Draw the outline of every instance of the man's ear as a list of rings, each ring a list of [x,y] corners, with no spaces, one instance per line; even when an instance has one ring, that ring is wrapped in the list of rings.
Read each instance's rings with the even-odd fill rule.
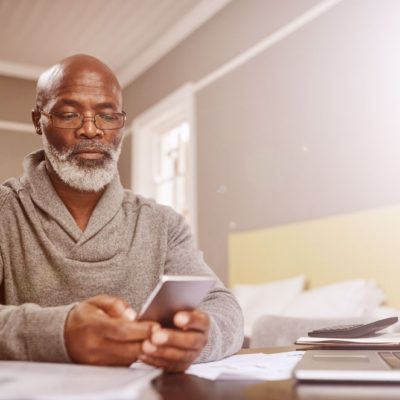
[[[42,135],[41,127],[40,126],[40,122],[41,114],[39,110],[37,109],[33,109],[31,114],[33,125],[34,123],[35,130],[38,135]]]

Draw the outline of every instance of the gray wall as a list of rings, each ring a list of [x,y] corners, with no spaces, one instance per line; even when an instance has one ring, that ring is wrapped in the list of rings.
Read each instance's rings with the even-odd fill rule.
[[[197,106],[198,202],[199,242],[207,260],[223,279],[227,279],[227,236],[232,231],[261,228],[400,202],[400,187],[397,183],[400,167],[399,147],[400,108],[399,73],[400,2],[396,0],[346,0],[332,10],[198,93],[196,97]],[[239,53],[318,2],[314,1],[284,1],[235,0],[125,90],[126,109],[131,116],[135,116],[186,82],[198,80],[234,55]]]
[[[11,177],[19,176],[23,173],[22,164],[23,158],[29,153],[41,147],[41,140],[39,136],[34,133],[30,134],[25,132],[6,131],[0,130],[0,183]]]
[[[31,113],[34,104],[35,94],[35,82],[27,80],[0,76],[0,120],[10,121],[15,122],[30,123]],[[22,172],[22,161],[25,155],[33,151],[41,146],[40,137],[34,133],[32,128],[32,133],[11,131],[0,130],[0,183],[12,176],[19,176]]]
[[[347,1],[298,32],[199,93],[197,97],[197,114],[199,137],[198,159],[199,169],[199,226],[202,244],[211,263],[222,267],[227,264],[226,253],[219,249],[226,249],[226,237],[232,231],[244,231],[361,210],[400,202],[400,186],[398,182],[400,174],[400,90],[400,62],[398,41],[392,39],[400,37],[400,1],[353,0]],[[220,186],[226,187],[225,193],[217,193]]]
[[[31,111],[35,103],[35,82],[30,80],[29,80],[0,76],[0,119],[17,122],[31,122]]]
[[[137,116],[152,105],[189,81],[196,81],[239,54],[312,6],[318,4],[319,0],[232,0],[229,4],[197,30],[133,82],[124,91],[124,106],[127,111],[130,120]]]
[[[314,5],[319,4],[318,0],[234,0],[147,71],[124,90],[124,104],[130,120],[187,82],[199,80],[214,70],[307,10]],[[216,226],[225,222],[224,215],[217,215],[214,221],[215,214],[212,210],[216,209],[215,196],[207,197],[208,188],[202,184],[207,181],[209,168],[204,164],[206,155],[209,150],[208,133],[198,128],[198,194],[199,246],[204,252],[206,259],[220,277],[226,281],[227,276],[226,243],[227,236],[220,229],[213,231]],[[216,160],[210,160],[213,166],[217,162],[224,166],[226,153],[221,153]],[[221,141],[228,136],[229,132],[218,131]],[[202,122],[198,120],[200,128]]]

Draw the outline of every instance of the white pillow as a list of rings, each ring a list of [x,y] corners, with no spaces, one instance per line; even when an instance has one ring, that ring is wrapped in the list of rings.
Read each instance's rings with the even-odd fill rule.
[[[366,292],[365,307],[364,313],[370,310],[382,305],[386,299],[386,297],[384,291],[377,285],[375,281],[371,280],[367,280],[369,281],[365,281],[365,288]]]
[[[324,286],[306,291],[300,294],[289,304],[284,309],[282,315],[304,318],[335,318],[360,317],[364,315],[367,310],[379,306],[383,302],[385,297],[383,291],[372,281],[357,279]]]
[[[301,293],[304,287],[305,280],[305,276],[297,276],[292,278],[260,284],[239,284],[234,287],[233,292],[237,299],[242,309],[244,317],[244,330],[246,336],[250,336],[253,324],[260,316],[268,314],[271,315],[279,315],[292,300]]]

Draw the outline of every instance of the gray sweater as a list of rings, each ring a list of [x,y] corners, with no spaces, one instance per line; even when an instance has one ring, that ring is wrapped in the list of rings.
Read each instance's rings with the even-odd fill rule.
[[[56,193],[46,172],[43,150],[28,155],[24,162],[24,175],[19,179],[10,179],[0,186],[0,359],[70,362],[64,341],[64,326],[67,315],[74,303],[99,294],[119,296],[127,301],[137,311],[155,286],[161,274],[214,275],[194,246],[190,231],[183,218],[168,207],[162,206],[122,188],[118,176],[110,183],[97,205],[85,230],[81,231],[65,206]],[[242,316],[239,305],[220,281],[199,307],[210,315],[211,323],[208,343],[197,361],[214,360],[231,354],[240,349],[243,338]]]

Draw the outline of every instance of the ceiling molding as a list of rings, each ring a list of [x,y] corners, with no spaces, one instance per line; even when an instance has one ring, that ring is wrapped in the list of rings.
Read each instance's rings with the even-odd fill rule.
[[[46,68],[26,64],[0,60],[0,75],[18,78],[33,80],[37,80],[39,76],[44,70]]]
[[[137,78],[140,74],[153,65],[177,45],[203,24],[220,10],[228,4],[231,0],[203,0],[168,31],[156,42],[138,57],[137,57],[117,74],[122,87],[124,88]]]
[[[8,132],[12,131],[23,132],[27,132],[32,133],[34,130],[33,125],[29,123],[25,123],[12,121],[0,120],[0,130],[8,131]]]
[[[342,2],[344,0],[322,0],[322,1],[277,30],[246,50],[204,77],[195,83],[193,89],[196,92],[201,90],[208,86],[217,80],[223,77],[242,65],[246,63],[261,53],[299,30],[304,26],[318,18],[325,13]]]

